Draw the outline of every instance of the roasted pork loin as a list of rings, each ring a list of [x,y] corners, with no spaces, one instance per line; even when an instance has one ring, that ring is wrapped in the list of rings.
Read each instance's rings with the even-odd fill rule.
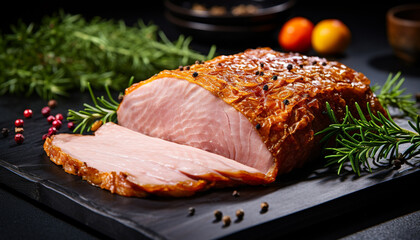
[[[364,75],[337,62],[330,62],[325,59],[295,54],[277,52],[268,48],[261,48],[234,55],[217,57],[213,60],[180,69],[162,72],[145,81],[135,84],[126,90],[126,95],[118,110],[118,121],[120,125],[148,135],[199,148],[219,154],[260,170],[273,178],[279,173],[286,173],[312,159],[316,158],[320,146],[314,134],[329,125],[329,120],[325,112],[325,102],[329,102],[339,116],[343,115],[346,104],[350,106],[350,110],[354,112],[354,102],[358,102],[365,109],[367,101],[374,110],[384,111],[369,87],[370,81]]]
[[[128,88],[117,112],[119,125],[105,124],[92,136],[60,134],[47,139],[44,145],[45,151],[56,164],[62,165],[67,172],[79,175],[93,184],[125,196],[144,196],[150,194],[177,196],[188,196],[213,186],[231,186],[239,184],[263,184],[273,182],[278,175],[302,166],[311,159],[316,159],[320,151],[319,137],[313,134],[329,125],[329,120],[325,112],[325,103],[329,102],[339,118],[343,116],[346,104],[355,113],[354,103],[358,102],[365,112],[367,102],[374,111],[384,111],[369,87],[370,81],[362,74],[339,63],[292,53],[280,53],[267,48],[259,48],[228,56],[219,56],[212,60],[174,70],[165,70],[147,80],[135,84]]]

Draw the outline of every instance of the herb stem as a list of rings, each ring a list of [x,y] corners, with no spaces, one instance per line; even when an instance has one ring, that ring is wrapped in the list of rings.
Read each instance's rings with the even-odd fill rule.
[[[340,174],[345,163],[349,162],[353,171],[359,176],[361,173],[361,165],[365,166],[371,172],[370,159],[375,166],[385,165],[380,162],[383,159],[389,159],[387,166],[391,165],[393,159],[399,159],[404,162],[420,153],[420,130],[419,126],[420,116],[417,116],[415,124],[408,122],[414,131],[407,130],[400,127],[393,121],[388,112],[388,118],[378,111],[375,116],[371,110],[369,104],[367,104],[368,113],[370,120],[365,117],[359,105],[355,103],[356,110],[359,115],[357,118],[352,115],[347,106],[345,116],[343,122],[338,122],[332,109],[327,101],[326,106],[328,115],[332,124],[325,129],[315,134],[317,135],[322,134],[324,135],[321,142],[327,143],[331,137],[335,138],[336,146],[324,149],[331,153],[325,156],[327,160],[327,166],[338,164],[338,174]],[[400,146],[404,144],[412,144],[404,151],[400,153]]]
[[[414,120],[419,114],[419,110],[415,102],[412,98],[412,94],[404,94],[406,89],[401,89],[401,87],[404,83],[405,79],[401,77],[401,72],[397,72],[394,76],[391,72],[389,75],[385,83],[382,87],[377,86],[373,86],[372,89],[377,93],[377,97],[380,102],[383,106],[387,108],[392,107],[399,109],[404,115],[408,116]]]
[[[78,132],[78,131],[82,134],[85,130],[90,131],[92,126],[97,120],[101,120],[102,123],[111,122],[117,122],[117,111],[119,103],[112,98],[110,91],[107,85],[105,85],[105,89],[107,93],[109,100],[106,100],[103,96],[99,97],[95,97],[92,89],[90,84],[88,82],[88,89],[93,102],[95,106],[92,106],[86,103],[82,104],[85,108],[84,110],[76,111],[69,109],[68,114],[68,120],[73,122],[78,125],[72,132]]]

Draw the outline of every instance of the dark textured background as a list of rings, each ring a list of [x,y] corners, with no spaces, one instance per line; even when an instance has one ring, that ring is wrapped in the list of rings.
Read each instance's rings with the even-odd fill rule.
[[[352,32],[352,42],[345,55],[337,59],[345,64],[365,74],[375,83],[383,83],[389,72],[401,71],[406,78],[406,86],[412,94],[420,91],[420,67],[416,65],[407,65],[394,57],[386,39],[385,16],[386,10],[395,5],[403,3],[417,1],[398,1],[376,4],[371,1],[299,1],[294,15],[304,16],[315,22],[327,18],[338,18],[347,24]],[[419,197],[415,195],[415,185],[402,182],[393,193],[383,193],[382,196],[386,201],[369,202],[361,206],[355,211],[351,211],[341,214],[307,227],[305,231],[290,232],[285,238],[305,237],[309,236],[313,239],[338,238],[342,237],[350,239],[413,239],[420,234],[420,214]],[[2,239],[105,239],[104,235],[79,222],[72,219],[0,183],[0,235]],[[22,18],[25,22],[38,21],[43,15],[52,13],[62,8],[69,13],[81,13],[87,18],[98,15],[107,18],[123,19],[129,24],[140,18],[157,23],[171,39],[175,39],[180,32],[165,20],[163,16],[163,5],[161,1],[154,1],[146,4],[141,1],[135,4],[131,1],[115,1],[111,2],[89,1],[75,1],[16,1],[10,2],[10,6],[0,8],[1,30],[8,33],[8,26]],[[249,47],[255,47],[259,44],[251,43],[247,44],[246,39],[239,39],[240,44],[218,44],[218,53],[227,54],[243,50]],[[12,106],[0,112],[0,119],[2,123],[9,119],[13,119],[22,111]],[[193,41],[192,47],[199,51],[206,52],[210,46],[206,43]],[[263,44],[279,50],[274,38]],[[6,106],[11,98],[5,97],[0,97],[1,105]],[[22,103],[31,103],[30,99],[24,99]],[[65,105],[72,106],[76,103],[66,103]]]

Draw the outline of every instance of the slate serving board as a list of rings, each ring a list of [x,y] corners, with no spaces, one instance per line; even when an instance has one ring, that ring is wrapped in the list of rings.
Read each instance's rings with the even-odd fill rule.
[[[418,182],[420,175],[419,167],[403,166],[400,170],[383,169],[356,178],[351,172],[338,177],[333,169],[324,168],[321,164],[313,164],[305,168],[280,177],[276,182],[267,186],[245,187],[210,190],[188,198],[162,198],[154,197],[145,199],[122,197],[90,185],[79,177],[65,173],[62,168],[49,161],[42,149],[42,134],[46,133],[49,125],[40,113],[42,107],[46,105],[45,101],[37,99],[22,99],[2,96],[0,100],[0,127],[7,127],[12,131],[8,137],[0,139],[0,182],[46,205],[75,219],[88,226],[113,238],[126,239],[178,239],[263,238],[274,238],[344,213],[363,205],[374,202],[398,189],[403,184]],[[13,121],[22,116],[24,108],[32,108],[35,117],[25,120],[25,142],[21,145],[16,145],[13,139]],[[82,94],[74,94],[71,98],[59,102],[59,106],[51,112],[66,114],[67,108],[80,109],[81,103],[89,101],[89,96]],[[224,228],[222,222],[214,221],[213,210],[219,210],[233,219],[231,225]],[[242,221],[236,220],[235,213],[236,209],[243,209],[246,215]],[[260,202],[268,202],[269,210],[265,213],[260,212]],[[194,207],[196,211],[193,216],[188,216],[188,207]],[[232,197],[233,190],[239,191],[240,197]],[[63,126],[62,132],[70,132]]]

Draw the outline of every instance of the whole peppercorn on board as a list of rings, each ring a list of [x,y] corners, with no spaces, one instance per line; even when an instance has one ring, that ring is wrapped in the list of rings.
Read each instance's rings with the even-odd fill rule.
[[[267,186],[257,186],[217,189],[197,194],[193,197],[173,199],[155,197],[143,199],[123,197],[87,184],[79,177],[67,174],[58,166],[52,164],[42,149],[42,135],[48,130],[49,124],[41,114],[42,107],[46,105],[45,101],[37,99],[22,99],[3,95],[0,99],[0,127],[7,127],[10,131],[9,136],[0,138],[0,183],[7,186],[112,238],[127,239],[212,239],[235,238],[259,239],[266,237],[282,236],[293,233],[314,224],[357,209],[363,205],[386,201],[391,195],[407,194],[406,189],[413,189],[420,176],[419,169],[403,165],[400,170],[385,169],[376,171],[372,174],[364,174],[356,179],[352,173],[337,176],[336,171],[313,164],[294,172],[280,176],[275,182]],[[25,141],[19,146],[14,141],[14,122],[28,107],[34,111],[31,119],[25,119]],[[59,101],[58,107],[52,110],[52,114],[63,113],[69,108],[76,108],[89,99],[87,95],[76,94],[67,100]],[[223,227],[223,221],[215,221],[214,210],[220,210],[224,216],[230,216],[231,222],[229,226]],[[239,208],[245,212],[242,221],[236,221],[236,212]],[[270,205],[266,212],[261,212],[261,205],[264,201]],[[67,128],[63,127],[58,132],[71,132]],[[194,207],[194,214],[190,216],[190,207]],[[233,196],[235,190],[240,193]]]

